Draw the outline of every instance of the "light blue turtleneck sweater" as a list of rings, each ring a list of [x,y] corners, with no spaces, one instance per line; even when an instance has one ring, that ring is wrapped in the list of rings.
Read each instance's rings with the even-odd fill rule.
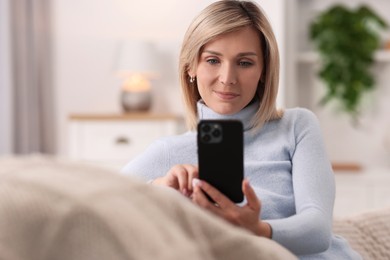
[[[349,246],[343,238],[332,234],[332,217],[335,192],[334,178],[330,163],[326,154],[318,121],[313,113],[305,109],[287,109],[281,119],[269,122],[259,129],[252,128],[251,120],[258,108],[258,103],[253,103],[234,115],[220,115],[208,108],[203,102],[199,100],[198,105],[199,119],[238,119],[244,123],[244,166],[245,176],[249,181],[262,203],[261,218],[269,223],[272,228],[272,239],[284,246],[302,259],[362,259]],[[164,176],[172,166],[179,164],[197,164],[196,132],[188,132],[182,135],[162,138],[154,142],[148,149],[126,165],[122,171],[126,175],[138,176],[148,180]]]

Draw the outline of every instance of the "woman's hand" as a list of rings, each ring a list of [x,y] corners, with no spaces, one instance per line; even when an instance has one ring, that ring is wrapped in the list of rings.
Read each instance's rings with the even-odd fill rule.
[[[164,177],[161,177],[154,180],[153,183],[154,184],[166,186],[173,188],[179,191],[184,195],[188,197],[192,196],[193,189],[192,185],[192,181],[194,178],[198,178],[198,167],[192,165],[186,164],[181,165],[176,165],[171,168]]]
[[[242,184],[242,189],[247,200],[247,204],[241,207],[237,205],[212,186],[206,182],[195,178],[194,183],[194,190],[192,196],[192,200],[197,204],[204,208],[205,208],[227,220],[235,225],[245,228],[260,236],[271,238],[272,234],[270,225],[260,220],[261,203],[247,180],[244,180]],[[205,195],[206,192],[215,203],[211,202]]]

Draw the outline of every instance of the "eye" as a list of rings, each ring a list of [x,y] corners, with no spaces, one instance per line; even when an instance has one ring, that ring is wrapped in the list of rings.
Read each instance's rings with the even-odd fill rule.
[[[240,61],[239,64],[239,66],[244,67],[249,67],[253,65],[253,63],[249,61]]]
[[[208,63],[212,65],[218,64],[219,62],[220,61],[214,58],[210,58],[206,60],[207,62]]]

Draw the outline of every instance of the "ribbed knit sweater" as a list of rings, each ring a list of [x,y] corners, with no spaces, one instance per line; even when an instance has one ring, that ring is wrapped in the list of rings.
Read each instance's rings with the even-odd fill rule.
[[[267,122],[261,129],[253,128],[252,119],[258,109],[259,103],[254,102],[236,114],[232,115],[220,115],[208,108],[203,102],[199,100],[198,105],[199,119],[236,119],[242,121],[244,128],[244,174],[251,184],[262,203],[261,218],[272,226],[272,239],[284,246],[302,259],[361,259],[359,255],[351,249],[346,240],[332,233],[332,221],[335,192],[334,178],[330,163],[326,153],[318,120],[312,112],[303,108],[286,109],[282,118]],[[147,150],[128,163],[122,170],[125,175],[137,176],[148,180],[164,176],[172,166],[179,164],[192,164],[197,165],[197,155],[196,132],[190,131],[181,135],[162,138],[151,144]]]

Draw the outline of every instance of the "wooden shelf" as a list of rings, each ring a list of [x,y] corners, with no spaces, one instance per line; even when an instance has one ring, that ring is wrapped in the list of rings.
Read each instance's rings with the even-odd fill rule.
[[[333,162],[332,165],[333,171],[336,172],[361,172],[363,168],[360,164],[354,163],[349,163]]]

